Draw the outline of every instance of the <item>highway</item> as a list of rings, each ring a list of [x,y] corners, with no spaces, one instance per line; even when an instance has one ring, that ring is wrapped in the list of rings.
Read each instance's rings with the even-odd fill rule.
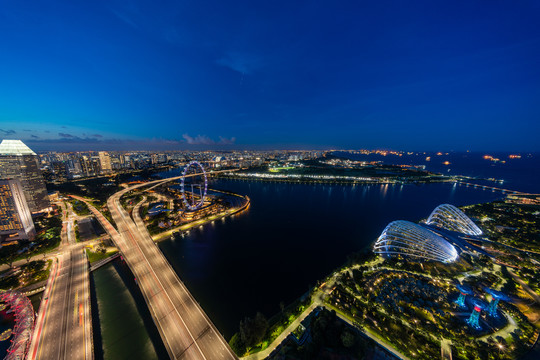
[[[74,231],[73,216],[72,212],[68,211],[65,216],[63,229],[61,234],[63,251],[56,259],[41,304],[31,346],[28,355],[28,359],[83,359],[88,360],[93,359],[92,334],[91,323],[88,263],[82,245],[76,243]]]
[[[129,191],[139,187],[154,184],[160,184],[180,177],[163,180],[159,180],[143,184],[139,184],[116,193],[108,199],[107,205],[116,224],[118,232],[104,217],[97,209],[87,202],[90,209],[97,217],[116,244],[134,275],[152,315],[155,324],[171,359],[238,359],[225,340],[189,292],[153,241],[146,228],[139,228],[120,204],[120,197]],[[82,197],[74,197],[80,200],[85,201]]]
[[[145,195],[142,200],[134,207],[132,213],[132,217],[139,231],[144,232],[146,230],[146,226],[140,215],[140,210],[141,206],[145,203],[146,199]]]

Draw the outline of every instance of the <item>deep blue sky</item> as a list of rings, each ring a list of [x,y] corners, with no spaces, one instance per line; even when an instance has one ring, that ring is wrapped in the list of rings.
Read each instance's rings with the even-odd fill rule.
[[[490,150],[539,151],[540,143],[540,2],[535,0],[507,1],[290,1],[98,1],[36,1],[0,0],[0,138],[22,138],[38,150],[80,148],[308,148],[319,147],[354,148],[385,148],[409,150]]]

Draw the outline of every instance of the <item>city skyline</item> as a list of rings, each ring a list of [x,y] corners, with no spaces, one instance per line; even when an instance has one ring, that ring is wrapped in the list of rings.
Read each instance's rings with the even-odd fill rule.
[[[98,0],[89,2],[4,0],[0,16],[0,359],[153,359],[258,360],[309,359],[540,360],[540,69],[540,1],[331,1],[327,0],[259,1]]]
[[[354,357],[367,351],[384,352],[392,358],[407,356],[431,359],[458,354],[460,358],[515,358],[538,351],[538,333],[534,325],[540,302],[537,293],[538,246],[537,241],[540,198],[538,192],[536,156],[514,154],[498,158],[490,155],[375,151],[269,151],[103,152],[47,152],[38,155],[20,140],[2,141],[0,170],[26,169],[46,183],[51,206],[32,215],[20,180],[1,180],[1,240],[2,300],[0,314],[13,328],[0,333],[3,340],[13,337],[5,358],[119,358],[132,353],[142,358],[273,359],[300,352],[323,360],[328,352],[345,351]],[[471,167],[487,171],[483,177],[472,176]],[[16,309],[15,319],[6,318],[6,308]],[[457,173],[449,173],[449,160],[456,161]],[[39,307],[26,296],[40,296]],[[524,294],[533,301],[520,308]],[[442,173],[430,171],[432,165],[443,169]],[[11,159],[26,156],[25,163]],[[505,178],[492,177],[501,171]],[[535,192],[524,192],[523,185]]]
[[[540,10],[536,2],[502,3],[434,4],[426,1],[412,4],[339,4],[303,2],[262,4],[242,3],[175,4],[167,2],[158,7],[140,1],[65,5],[58,1],[28,5],[12,1],[4,5],[0,25],[6,56],[0,59],[0,74],[4,84],[0,91],[0,137],[7,139],[21,139],[37,151],[58,150],[131,150],[264,149],[381,148],[403,150],[539,151],[535,136],[539,131],[540,73],[535,63],[540,55],[540,33],[535,23]]]

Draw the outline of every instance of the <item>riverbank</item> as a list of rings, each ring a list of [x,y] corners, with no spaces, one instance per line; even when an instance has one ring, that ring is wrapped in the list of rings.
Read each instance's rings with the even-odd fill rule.
[[[212,180],[208,187],[247,196],[251,199],[249,209],[237,215],[192,228],[182,238],[160,240],[158,246],[194,296],[217,327],[228,340],[237,332],[239,321],[260,312],[268,318],[280,311],[279,303],[289,304],[313,287],[315,283],[343,264],[348,255],[368,247],[390,221],[397,219],[414,221],[423,217],[441,203],[464,205],[498,199],[501,195],[488,191],[442,184],[390,186],[340,186]]]
[[[219,175],[219,178],[229,180],[249,181],[250,182],[255,181],[259,182],[278,183],[304,184],[323,185],[347,185],[351,186],[356,185],[414,185],[438,183],[454,183],[456,180],[452,178],[437,178],[426,180],[427,179],[417,180],[405,180],[375,179],[366,180],[358,179],[343,180],[335,179],[325,179],[324,176],[299,176],[283,175],[283,176],[272,174],[240,174],[236,173],[233,175]]]
[[[465,261],[460,264],[425,263],[421,268],[414,263],[403,263],[386,260],[381,266],[382,258],[376,263],[368,261],[346,266],[327,277],[319,288],[313,290],[312,296],[319,295],[310,307],[322,306],[335,311],[342,318],[395,356],[402,358],[411,357],[432,358],[450,344],[457,352],[472,355],[473,347],[480,347],[480,351],[490,353],[488,339],[496,338],[507,349],[511,343],[513,351],[509,355],[526,352],[530,344],[535,342],[531,336],[534,330],[531,314],[523,312],[522,301],[523,292],[515,287],[519,284],[526,287],[518,277],[515,284],[507,273],[497,274],[481,256],[477,259],[464,254]],[[484,288],[504,285],[504,291],[511,295],[512,299],[500,305],[503,320],[492,321],[486,331],[487,321],[483,320],[483,331],[471,330],[464,324],[463,310],[452,309],[456,306],[450,299],[458,292],[452,283],[464,270],[467,274],[467,281],[483,296]],[[290,325],[279,334],[268,332],[261,342],[245,347],[238,341],[240,333],[236,334],[231,341],[231,345],[243,359],[263,359],[279,348],[307,315],[306,310],[295,318],[286,319]],[[501,202],[489,202],[466,207],[467,211],[485,219],[493,210],[486,204],[501,204]],[[530,204],[517,204],[510,202],[504,206],[512,213],[519,212],[520,206],[524,206],[528,214],[538,215],[539,206],[532,208]],[[492,236],[503,227],[507,229],[506,217],[497,216],[497,227],[491,225],[487,235]],[[496,258],[503,256],[506,261],[511,261],[509,255],[496,250],[492,255],[494,263],[500,261]],[[415,339],[415,343],[400,340],[398,333],[411,332],[408,337]],[[485,270],[472,275],[466,266]],[[414,305],[399,300],[408,297],[414,298]],[[489,214],[478,212],[479,208],[490,210]],[[399,299],[392,304],[388,303],[388,298]],[[521,268],[526,264],[515,257]],[[288,350],[281,349],[280,356],[286,355]],[[414,293],[417,287],[422,288],[421,294]],[[470,346],[480,340],[480,345]],[[535,229],[527,228],[526,234]],[[444,342],[439,343],[439,338],[445,338]],[[526,310],[532,311],[530,303]],[[429,322],[434,322],[438,325],[434,327]],[[406,312],[410,306],[414,311]],[[406,291],[409,284],[414,286]],[[420,304],[432,304],[427,307]],[[516,302],[518,307],[510,304]],[[471,313],[464,311],[467,316]],[[465,336],[462,332],[465,327]]]
[[[168,239],[175,233],[180,232],[184,232],[188,231],[193,228],[205,225],[214,221],[222,219],[230,216],[235,215],[247,210],[251,204],[249,197],[231,193],[227,194],[236,196],[245,200],[245,202],[242,206],[238,208],[234,208],[226,210],[218,214],[213,215],[179,226],[173,228],[161,233],[153,235],[152,238],[156,242]]]

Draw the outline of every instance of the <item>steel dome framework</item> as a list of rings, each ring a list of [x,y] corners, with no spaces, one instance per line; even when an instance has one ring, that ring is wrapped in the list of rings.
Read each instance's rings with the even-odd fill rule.
[[[458,255],[456,250],[453,245],[441,237],[421,226],[412,222],[399,220],[390,223],[383,231],[377,240],[374,246],[374,252],[382,255],[393,256],[399,255],[407,257],[413,257],[428,260],[438,261],[447,263],[455,261]]]
[[[435,208],[429,217],[426,223],[440,228],[465,234],[477,236],[482,235],[482,230],[468,217],[458,208],[449,204],[442,204]]]

